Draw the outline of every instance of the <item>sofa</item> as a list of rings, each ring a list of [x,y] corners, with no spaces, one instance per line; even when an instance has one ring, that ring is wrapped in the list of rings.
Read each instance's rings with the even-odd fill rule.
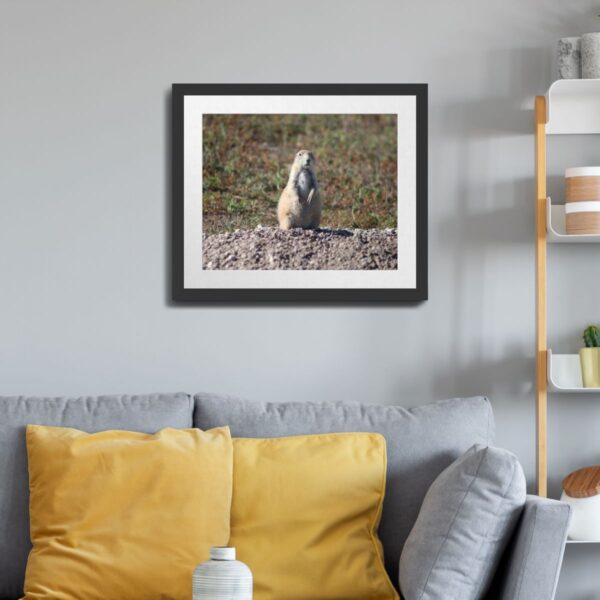
[[[0,599],[15,600],[21,596],[25,569],[29,550],[28,481],[25,428],[28,423],[76,428],[88,432],[118,429],[152,433],[166,427],[208,429],[227,424],[235,437],[267,437],[345,431],[377,431],[386,437],[388,453],[388,471],[383,513],[379,531],[384,549],[386,568],[394,585],[398,585],[398,564],[403,545],[417,517],[423,499],[430,485],[443,470],[474,444],[494,445],[494,416],[489,400],[482,397],[445,400],[411,409],[371,404],[334,403],[263,403],[216,395],[175,393],[165,394],[64,398],[0,397]],[[571,510],[565,503],[528,495],[521,517],[486,597],[490,600],[551,600],[554,596],[565,545]]]

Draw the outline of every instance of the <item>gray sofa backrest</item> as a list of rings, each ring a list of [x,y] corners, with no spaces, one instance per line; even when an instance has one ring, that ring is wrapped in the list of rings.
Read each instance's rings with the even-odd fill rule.
[[[344,431],[372,431],[382,433],[387,440],[388,472],[380,535],[384,547],[386,566],[392,581],[397,586],[399,557],[406,539],[417,517],[424,495],[437,475],[473,444],[493,445],[494,421],[490,402],[485,398],[451,399],[411,409],[368,404],[316,403],[262,403],[206,394],[196,394],[195,399],[194,426],[206,429],[228,424],[234,437],[273,437],[290,435]]]
[[[236,437],[265,437],[343,431],[376,431],[386,436],[388,455],[388,477],[380,534],[385,550],[386,566],[393,582],[397,584],[398,561],[405,540],[415,520],[428,487],[440,472],[474,443],[492,444],[494,433],[493,415],[489,401],[484,398],[452,399],[412,409],[367,404],[311,403],[267,404],[198,393],[193,400],[186,394],[108,396],[77,398],[46,398],[0,397],[0,598],[21,598],[26,563],[29,550],[28,478],[25,433],[27,423],[71,427],[90,432],[112,429],[154,432],[166,427],[183,428],[194,426],[205,429],[228,424]]]
[[[167,395],[111,396],[72,398],[46,398],[0,397],[0,598],[22,598],[26,562],[30,548],[29,527],[29,493],[27,460],[25,440],[25,425],[30,424],[71,427],[90,432],[115,429],[149,432],[155,432],[166,427],[187,428],[192,426],[192,399],[186,394],[171,394]]]

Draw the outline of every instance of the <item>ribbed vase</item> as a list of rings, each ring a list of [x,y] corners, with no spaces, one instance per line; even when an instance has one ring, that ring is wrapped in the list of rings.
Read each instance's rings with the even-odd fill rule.
[[[196,567],[192,577],[193,600],[252,600],[253,581],[252,574],[248,566],[241,562],[236,560],[235,548],[213,547],[210,551],[210,560]]]

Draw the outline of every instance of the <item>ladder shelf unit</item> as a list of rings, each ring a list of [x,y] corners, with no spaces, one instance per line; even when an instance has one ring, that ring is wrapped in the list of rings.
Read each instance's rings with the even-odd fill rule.
[[[548,135],[573,134],[600,134],[600,79],[590,80],[560,80],[551,85],[545,96],[537,96],[535,101],[536,241],[536,447],[537,488],[539,496],[548,496],[548,468],[547,461],[548,439],[547,433],[548,393],[570,393],[600,394],[600,388],[583,388],[578,354],[555,354],[547,347],[547,243],[600,243],[600,235],[570,235],[566,233],[565,220],[565,210],[563,205],[553,205],[547,194],[547,165],[546,156]]]

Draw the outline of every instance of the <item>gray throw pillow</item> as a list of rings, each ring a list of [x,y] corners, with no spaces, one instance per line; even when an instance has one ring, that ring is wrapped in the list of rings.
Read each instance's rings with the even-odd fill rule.
[[[418,517],[406,542],[400,560],[400,588],[405,600],[476,600],[484,597],[526,501],[526,482],[522,468],[515,456],[506,450],[475,445],[442,472],[431,485],[425,497]]]

